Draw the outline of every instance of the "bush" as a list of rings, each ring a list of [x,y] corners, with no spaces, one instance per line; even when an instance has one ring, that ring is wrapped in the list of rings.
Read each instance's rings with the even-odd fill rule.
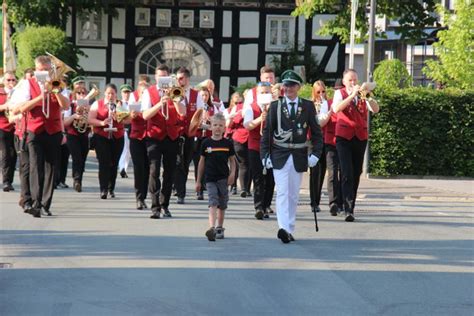
[[[21,78],[25,69],[32,67],[34,67],[34,60],[37,56],[46,54],[47,51],[57,57],[76,70],[78,66],[78,55],[84,55],[81,51],[76,48],[72,43],[68,42],[65,32],[58,28],[46,26],[44,27],[40,27],[28,26],[21,32],[14,33],[13,40],[16,45],[18,55],[17,76]]]
[[[396,59],[391,59],[389,60],[384,60],[379,63],[374,72],[374,80],[377,84],[377,91],[389,89],[399,89],[404,88],[411,87],[413,83],[413,79],[409,74],[404,64],[400,60]]]
[[[371,158],[370,163],[370,173],[377,176],[398,175],[416,175],[459,176],[474,177],[474,159],[473,155],[474,141],[473,116],[474,108],[474,91],[448,90],[437,91],[425,88],[411,88],[402,90],[380,90],[378,96],[380,107],[380,112],[372,117],[370,143]]]

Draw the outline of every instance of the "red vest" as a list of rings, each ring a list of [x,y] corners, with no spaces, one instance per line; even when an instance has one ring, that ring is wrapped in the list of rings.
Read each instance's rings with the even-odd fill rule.
[[[137,90],[136,90],[134,91],[133,92],[133,97],[134,95],[135,102],[139,102],[139,99],[140,97]]]
[[[336,137],[335,133],[337,120],[337,114],[333,112],[331,112],[331,116],[324,128],[323,131],[324,139],[324,143],[329,145],[336,146]],[[331,109],[332,105],[332,100],[328,100],[328,110]]]
[[[201,138],[210,137],[212,136],[212,132],[209,128],[208,130],[198,129],[196,132],[196,137]],[[215,113],[215,111],[214,106],[209,106],[208,104],[207,113],[209,120]]]
[[[5,111],[1,111],[3,112],[0,112],[0,129],[6,132],[10,132],[13,131],[14,127],[14,124],[9,122],[7,117],[5,115]],[[1,94],[0,95],[0,105],[4,105],[6,103],[7,99],[7,94],[3,93]]]
[[[191,135],[189,135],[189,126],[193,116],[196,111],[196,106],[198,93],[195,89],[190,89],[190,96],[188,101],[186,105],[186,116],[183,128],[182,129],[181,134],[187,136],[187,137],[191,137]]]
[[[159,140],[163,140],[167,135],[172,141],[178,138],[182,129],[183,121],[177,112],[175,107],[172,101],[170,100],[167,105],[168,107],[168,120],[165,119],[161,112],[161,110],[156,113],[157,114],[147,121],[147,136],[154,139]],[[161,98],[158,92],[156,84],[147,89],[150,96],[150,101],[153,107],[159,102]]]
[[[243,126],[243,116],[242,114],[243,104],[240,104],[236,105],[236,112],[240,111],[233,119],[230,124],[230,128],[231,126],[233,130],[232,138],[233,140],[242,144],[246,143],[248,139],[249,135],[249,131]]]
[[[248,140],[248,149],[251,150],[260,151],[260,141],[261,137],[260,132],[260,124],[253,129],[249,131]],[[252,88],[253,98],[252,107],[253,113],[253,117],[254,119],[259,118],[262,112],[260,107],[257,103],[257,97],[256,88]]]
[[[362,100],[361,101],[359,97],[357,104],[354,99],[344,110],[337,113],[337,119],[336,130],[335,135],[346,139],[351,140],[354,136],[361,140],[365,140],[368,138],[367,125],[367,108],[366,101]],[[343,100],[349,96],[345,88],[340,89],[342,96]]]
[[[97,116],[96,117],[97,119],[102,121],[108,118],[109,116],[109,112],[107,104],[105,104],[104,99],[99,99],[98,102]],[[117,128],[117,131],[112,133],[112,135],[114,139],[118,139],[124,137],[124,127],[123,123],[118,123],[115,119],[113,122],[113,127]],[[104,126],[94,126],[93,130],[95,134],[97,134],[107,138],[109,137],[109,133],[108,131],[104,131],[104,129],[108,127],[108,125]]]
[[[41,99],[27,114],[28,123],[27,127],[28,131],[32,132],[35,134],[39,134],[45,131],[50,135],[55,134],[62,131],[61,108],[57,99],[53,94],[49,94],[49,118],[46,118],[43,112],[42,103]],[[35,79],[28,79],[30,84],[30,89],[31,99],[33,99],[42,94],[39,85]],[[45,103],[48,101],[45,99]]]

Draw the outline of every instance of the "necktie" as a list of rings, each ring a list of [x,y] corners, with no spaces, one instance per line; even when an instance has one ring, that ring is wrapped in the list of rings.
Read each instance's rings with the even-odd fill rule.
[[[291,120],[295,120],[296,116],[295,102],[291,102],[289,103],[291,108],[290,109],[290,118]]]

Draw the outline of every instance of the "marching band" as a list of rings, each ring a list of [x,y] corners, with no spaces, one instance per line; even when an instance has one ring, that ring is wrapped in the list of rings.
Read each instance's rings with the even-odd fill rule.
[[[341,211],[345,212],[345,221],[354,221],[355,196],[367,137],[367,111],[379,112],[377,101],[362,99],[354,70],[345,71],[343,80],[345,87],[337,91],[333,102],[326,99],[324,82],[318,80],[313,86],[312,102],[298,97],[298,91],[303,81],[299,75],[290,70],[281,74],[282,85],[277,83],[274,70],[267,65],[260,69],[260,82],[243,94],[237,92],[232,95],[227,109],[216,94],[214,82],[210,78],[195,88],[190,87],[191,72],[183,67],[178,69],[175,76],[165,64],[157,66],[155,73],[155,83],[150,85],[148,78],[141,77],[134,91],[128,83],[118,87],[108,83],[102,95],[95,85],[89,92],[82,76],[75,77],[71,91],[62,82],[69,67],[53,56],[44,55],[35,58],[35,70],[31,79],[26,76],[17,84],[14,72],[5,72],[0,90],[0,145],[3,192],[13,191],[13,176],[18,154],[20,187],[20,206],[34,217],[51,216],[53,194],[59,171],[62,141],[72,159],[73,189],[78,193],[83,191],[83,177],[89,151],[94,148],[97,158],[100,199],[114,198],[118,170],[126,170],[126,164],[120,167],[118,159],[132,157],[136,208],[140,210],[147,209],[146,198],[151,195],[151,218],[171,217],[170,200],[174,189],[178,204],[184,204],[190,164],[193,160],[196,172],[201,154],[201,144],[211,136],[211,118],[217,113],[225,119],[225,137],[235,149],[241,198],[253,196],[256,220],[268,218],[273,211],[270,207],[276,186],[276,215],[279,227],[277,237],[284,243],[294,242],[296,207],[303,173],[310,167],[311,208],[314,213],[318,212],[327,156],[329,204],[330,213],[335,216]],[[198,187],[197,199],[204,199],[205,182]],[[128,123],[131,128],[126,136],[125,127]],[[234,184],[236,195],[237,180]]]

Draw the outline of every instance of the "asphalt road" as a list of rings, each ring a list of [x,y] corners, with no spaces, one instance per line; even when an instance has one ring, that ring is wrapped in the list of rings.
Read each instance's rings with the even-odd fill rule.
[[[189,197],[184,205],[171,204],[172,218],[151,220],[149,211],[134,210],[133,177],[118,180],[115,199],[99,200],[95,158],[90,160],[82,194],[66,188],[55,191],[51,217],[36,219],[23,213],[17,205],[18,191],[0,194],[0,315],[263,315],[474,315],[474,255],[473,230],[474,204],[470,194],[464,195],[424,186],[371,180],[362,181],[355,223],[345,223],[342,217],[330,217],[327,205],[319,215],[319,232],[315,233],[313,215],[309,210],[307,189],[303,188],[297,219],[296,242],[285,245],[276,238],[277,226],[275,217],[259,222],[254,217],[250,198],[231,197],[225,223],[225,239],[210,243],[204,235],[207,225],[207,207],[205,201],[196,201],[191,193],[194,181],[188,184]]]

